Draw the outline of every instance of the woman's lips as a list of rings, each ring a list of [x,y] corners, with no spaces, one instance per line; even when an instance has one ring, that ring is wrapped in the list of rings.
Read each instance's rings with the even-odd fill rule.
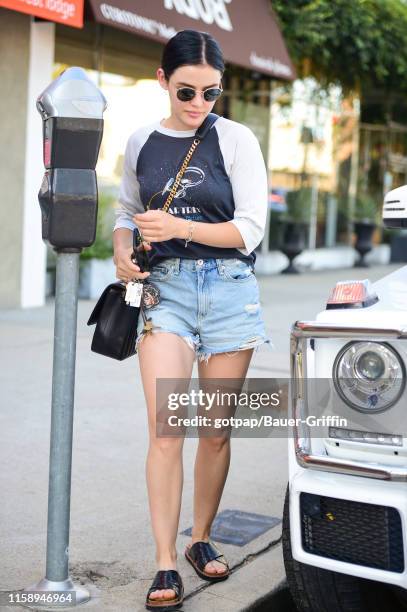
[[[200,113],[187,111],[188,115],[192,117],[193,118],[199,117],[202,114]]]

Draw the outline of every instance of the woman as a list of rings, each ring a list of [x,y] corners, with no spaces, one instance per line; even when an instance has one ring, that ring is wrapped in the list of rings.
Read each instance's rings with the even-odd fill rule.
[[[132,279],[144,279],[144,309],[154,327],[149,334],[140,316],[137,349],[148,412],[150,440],[146,468],[148,494],[158,571],[145,599],[147,609],[163,608],[170,610],[180,607],[183,597],[183,584],[177,568],[176,542],[183,482],[182,452],[184,436],[160,437],[156,435],[156,378],[190,379],[196,355],[200,382],[214,378],[245,379],[254,348],[269,340],[266,336],[259,303],[258,287],[254,272],[254,250],[263,237],[267,206],[267,175],[259,144],[252,132],[241,124],[219,117],[194,152],[168,211],[161,210],[197,131],[222,93],[223,57],[217,42],[208,33],[187,30],[177,33],[165,46],[157,77],[160,85],[169,93],[171,116],[134,132],[127,143],[116,224],[114,228],[114,259],[118,278],[127,282]],[[191,541],[184,554],[200,577],[213,581],[227,579],[229,569],[225,558],[209,539],[211,526],[217,511],[229,467],[230,455],[230,436],[200,437],[195,463],[194,518]],[[148,272],[132,262],[132,229],[139,228],[150,264]]]

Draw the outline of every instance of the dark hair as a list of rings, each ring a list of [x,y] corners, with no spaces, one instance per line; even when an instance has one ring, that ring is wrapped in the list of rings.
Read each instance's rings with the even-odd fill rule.
[[[218,70],[223,74],[225,68],[224,61],[221,49],[216,40],[209,33],[192,30],[182,30],[170,39],[165,46],[162,54],[161,65],[167,81],[176,69],[184,65],[197,64],[207,64]]]

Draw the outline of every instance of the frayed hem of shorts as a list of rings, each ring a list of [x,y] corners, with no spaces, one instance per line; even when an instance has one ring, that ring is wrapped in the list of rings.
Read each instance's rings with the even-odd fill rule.
[[[144,337],[149,333],[158,333],[162,332],[169,333],[176,335],[185,341],[188,346],[192,350],[196,353],[197,347],[196,341],[190,336],[183,335],[179,333],[169,329],[161,328],[154,328],[149,332],[141,332],[136,339],[136,343],[135,347],[137,352],[140,344]]]
[[[250,349],[254,349],[255,354],[261,345],[266,344],[270,345],[270,348],[274,347],[272,341],[268,338],[261,337],[255,336],[256,337],[250,338],[242,343],[238,347],[234,347],[227,349],[223,349],[211,351],[205,352],[207,351],[198,352],[197,357],[198,361],[208,363],[209,359],[212,355],[223,354],[227,354],[228,357],[232,357],[241,351]]]

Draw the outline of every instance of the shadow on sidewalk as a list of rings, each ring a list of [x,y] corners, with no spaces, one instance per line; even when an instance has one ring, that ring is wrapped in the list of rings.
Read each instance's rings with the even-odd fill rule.
[[[249,608],[247,608],[247,612],[270,612],[271,610],[274,612],[297,612],[297,609],[293,601],[286,583],[275,592]]]

